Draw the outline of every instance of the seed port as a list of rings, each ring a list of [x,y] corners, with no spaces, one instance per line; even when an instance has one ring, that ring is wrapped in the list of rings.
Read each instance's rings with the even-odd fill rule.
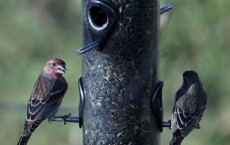
[[[117,16],[115,11],[113,7],[111,6],[109,2],[105,1],[97,0],[88,0],[88,2],[85,10],[87,26],[90,33],[91,38],[92,42],[77,50],[77,54],[81,55],[82,54],[87,52],[93,49],[94,47],[97,51],[101,51],[102,50],[107,39],[116,21]]]
[[[99,28],[103,28],[107,25],[108,21],[108,17],[105,11],[103,11],[105,10],[97,6],[92,6],[89,11],[89,19],[90,21],[93,26]]]

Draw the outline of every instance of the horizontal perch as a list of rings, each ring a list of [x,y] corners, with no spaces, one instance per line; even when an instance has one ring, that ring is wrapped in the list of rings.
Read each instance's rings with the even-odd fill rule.
[[[65,125],[67,123],[65,122],[78,123],[79,123],[80,118],[78,117],[70,117],[70,115],[65,115],[63,116],[58,116],[50,119],[50,121],[60,122],[64,122]]]
[[[162,127],[167,127],[171,128],[171,120],[167,121],[163,121],[162,123]],[[200,125],[199,123],[196,127],[195,125],[195,129],[200,129]]]

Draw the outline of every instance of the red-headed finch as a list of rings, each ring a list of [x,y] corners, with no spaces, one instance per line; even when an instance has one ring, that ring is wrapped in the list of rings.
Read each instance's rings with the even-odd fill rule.
[[[63,60],[56,58],[58,59],[51,59],[47,61],[36,82],[32,91],[30,98],[28,102],[26,120],[25,118],[24,130],[22,135],[19,140],[17,145],[26,145],[31,135],[41,122],[46,119],[50,119],[55,116],[59,108],[63,98],[68,88],[68,84],[63,76],[66,70],[65,62]]]

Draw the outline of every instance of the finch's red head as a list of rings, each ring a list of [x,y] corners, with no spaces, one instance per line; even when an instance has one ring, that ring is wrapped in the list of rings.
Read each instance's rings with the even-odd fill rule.
[[[56,58],[54,59],[52,59],[48,60],[46,64],[45,65],[44,69],[45,73],[47,73],[53,76],[54,77],[60,77],[64,74],[66,70],[66,66],[64,61],[62,59]]]

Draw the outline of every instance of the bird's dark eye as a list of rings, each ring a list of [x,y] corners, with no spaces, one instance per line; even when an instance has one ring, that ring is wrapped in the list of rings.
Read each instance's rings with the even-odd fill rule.
[[[52,62],[52,66],[55,66],[57,64],[53,63]]]

